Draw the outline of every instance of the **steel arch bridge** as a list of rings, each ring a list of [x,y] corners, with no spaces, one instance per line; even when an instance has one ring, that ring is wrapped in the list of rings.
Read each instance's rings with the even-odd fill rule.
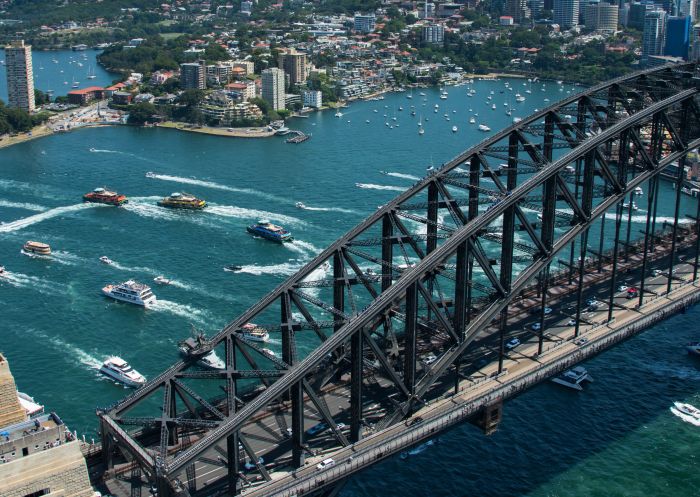
[[[464,376],[489,363],[503,375],[509,313],[524,296],[536,288],[540,326],[533,335],[540,355],[548,341],[544,328],[549,285],[555,284],[553,264],[563,265],[576,296],[574,338],[580,334],[584,275],[592,263],[612,265],[608,321],[612,319],[616,269],[624,252],[633,248],[643,255],[639,302],[650,294],[643,279],[655,238],[659,177],[677,162],[676,199],[668,283],[670,292],[679,227],[680,186],[687,153],[700,145],[700,65],[682,64],[643,71],[601,84],[538,112],[479,143],[425,177],[379,209],[214,336],[199,343],[194,354],[177,363],[117,404],[99,411],[104,462],[109,470],[119,457],[139,479],[142,475],[158,488],[159,495],[213,495],[216,491],[257,495],[300,495],[306,486],[273,486],[277,475],[294,476],[305,467],[305,459],[371,444],[395,443],[394,452],[417,441],[396,438],[424,426],[433,432],[445,426],[426,423],[414,413],[435,399],[449,395]],[[631,211],[639,185],[648,185],[649,206],[643,239],[624,239],[624,205]],[[372,463],[349,457],[346,471],[338,467],[332,477],[315,481],[315,489],[327,490],[351,473]],[[281,337],[282,354],[276,355],[242,332],[253,327]],[[225,357],[226,369],[204,370],[196,362],[212,350]],[[615,221],[614,248],[605,247],[605,212],[612,212]],[[477,409],[465,404],[452,414],[454,420],[473,416]],[[405,430],[392,439],[381,438],[393,426]],[[206,465],[213,478],[200,477]],[[373,461],[393,452],[387,447]]]

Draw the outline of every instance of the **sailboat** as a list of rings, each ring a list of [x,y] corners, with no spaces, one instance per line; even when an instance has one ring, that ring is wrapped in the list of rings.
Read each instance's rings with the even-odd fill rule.
[[[425,131],[423,127],[422,126],[422,114],[419,119],[419,123],[418,124],[419,128],[418,133],[419,135],[423,135]]]
[[[89,66],[87,78],[91,80],[96,78],[96,76],[94,73],[93,67],[91,66]]]

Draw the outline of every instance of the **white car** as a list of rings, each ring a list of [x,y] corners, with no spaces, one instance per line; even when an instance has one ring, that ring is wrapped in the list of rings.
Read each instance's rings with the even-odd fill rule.
[[[506,342],[505,347],[507,350],[511,350],[520,345],[521,341],[517,338],[513,338]]]
[[[577,321],[576,320],[575,318],[571,318],[567,323],[567,326],[575,326]]]
[[[437,357],[435,355],[431,354],[422,359],[423,364],[427,366],[437,361]]]
[[[540,322],[536,322],[531,325],[531,329],[534,331],[540,331],[541,327],[541,323]]]
[[[623,292],[627,291],[629,287],[626,285],[620,285],[617,290],[619,291],[617,292]]]
[[[318,463],[316,467],[320,470],[325,469],[336,464],[333,458],[328,458],[326,459],[325,459],[319,463]]]

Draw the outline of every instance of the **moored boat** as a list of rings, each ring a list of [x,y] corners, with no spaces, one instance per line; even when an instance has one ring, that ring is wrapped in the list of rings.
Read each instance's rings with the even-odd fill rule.
[[[115,356],[105,360],[99,371],[109,377],[129,387],[138,387],[146,383],[146,378],[130,366],[126,361],[119,357]]]
[[[174,192],[169,196],[158,202],[158,205],[162,207],[185,209],[192,209],[196,210],[203,209],[207,205],[205,201],[187,193]]]
[[[119,285],[106,285],[102,290],[103,294],[114,299],[146,307],[156,302],[156,297],[152,292],[150,287],[144,284],[129,280]]]
[[[578,366],[561,374],[561,375],[554,377],[551,381],[566,387],[581,391],[583,388],[580,384],[585,381],[592,382],[593,380],[584,367]]]
[[[251,341],[262,342],[269,342],[269,333],[264,329],[253,323],[247,323],[242,326],[240,331],[236,332],[243,338]]]
[[[83,195],[83,201],[86,202],[99,203],[118,206],[128,202],[128,200],[126,196],[122,194],[102,188],[95,188],[93,191]]]
[[[273,224],[266,220],[260,220],[257,224],[251,225],[247,227],[247,231],[250,233],[278,243],[289,242],[293,240],[291,233],[282,227]]]
[[[50,245],[45,243],[33,241],[27,241],[23,246],[23,251],[28,254],[47,255],[51,255],[51,250]]]

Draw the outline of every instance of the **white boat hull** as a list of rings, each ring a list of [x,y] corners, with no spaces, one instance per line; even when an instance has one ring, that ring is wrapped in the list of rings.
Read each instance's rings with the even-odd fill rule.
[[[137,297],[133,298],[134,299],[115,294],[108,290],[104,289],[103,288],[102,293],[106,296],[116,300],[125,302],[140,306],[147,307],[151,306],[155,304],[157,299],[154,295],[144,301]]]
[[[103,374],[118,382],[130,387],[138,387],[144,384],[146,381],[140,382],[134,381],[130,379],[118,374],[110,369],[103,366],[99,371]]]

